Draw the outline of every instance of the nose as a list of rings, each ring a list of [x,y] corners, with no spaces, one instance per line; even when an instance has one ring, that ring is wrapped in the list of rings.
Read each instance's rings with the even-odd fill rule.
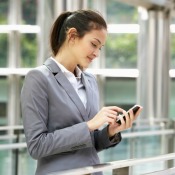
[[[94,56],[97,57],[99,56],[100,50],[99,49],[95,49],[93,53]]]

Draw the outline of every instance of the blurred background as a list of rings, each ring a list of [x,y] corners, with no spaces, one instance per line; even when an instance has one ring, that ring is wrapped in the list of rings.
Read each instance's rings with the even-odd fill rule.
[[[0,174],[5,175],[33,175],[36,167],[36,161],[29,157],[26,147],[22,123],[22,118],[20,110],[20,93],[24,78],[27,72],[31,69],[42,64],[51,54],[49,46],[49,34],[51,26],[55,18],[62,12],[68,10],[87,9],[91,9],[99,11],[107,21],[108,27],[108,36],[106,44],[102,51],[98,59],[96,59],[88,70],[96,76],[98,82],[100,93],[100,106],[116,105],[127,110],[135,104],[139,104],[143,106],[143,111],[135,123],[132,129],[123,132],[123,140],[117,147],[98,153],[102,162],[157,156],[163,154],[174,152],[174,133],[175,105],[175,27],[174,10],[175,4],[173,0],[70,0],[0,0]],[[139,165],[132,168],[131,174],[135,175],[163,169],[174,165],[174,161],[168,162],[160,162],[153,164]]]

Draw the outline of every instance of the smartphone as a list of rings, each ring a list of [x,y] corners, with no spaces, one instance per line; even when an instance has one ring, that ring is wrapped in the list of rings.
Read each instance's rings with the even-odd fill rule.
[[[131,108],[133,111],[134,116],[135,115],[141,106],[137,105],[135,105]],[[121,120],[119,119],[117,119],[116,122],[117,123],[121,125]],[[122,115],[123,118],[126,122],[126,119],[123,113]]]

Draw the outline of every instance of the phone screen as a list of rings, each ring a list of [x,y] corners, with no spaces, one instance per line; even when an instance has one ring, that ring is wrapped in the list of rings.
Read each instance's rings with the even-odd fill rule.
[[[141,107],[137,105],[136,105],[131,108],[133,111],[134,116],[135,115],[139,109]],[[117,119],[116,122],[117,123],[121,125],[121,120],[119,119]],[[126,121],[126,119],[123,113],[122,115],[124,120]]]

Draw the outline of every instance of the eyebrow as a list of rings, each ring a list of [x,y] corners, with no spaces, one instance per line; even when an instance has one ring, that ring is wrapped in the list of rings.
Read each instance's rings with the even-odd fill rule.
[[[95,38],[93,38],[99,42],[100,45],[101,43],[101,41],[99,39]],[[102,46],[104,46],[103,44]]]

